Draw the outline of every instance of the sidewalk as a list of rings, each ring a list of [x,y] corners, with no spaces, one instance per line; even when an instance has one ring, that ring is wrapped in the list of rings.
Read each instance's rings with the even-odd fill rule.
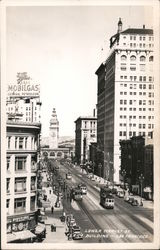
[[[63,211],[62,203],[59,209],[54,207],[53,215],[51,211],[51,207],[48,208],[46,208],[45,213],[46,217],[47,217],[45,221],[46,229],[46,237],[43,242],[44,243],[64,243],[68,242],[68,239],[65,234],[66,228],[66,224],[63,222],[61,222],[60,217],[62,215]],[[53,195],[51,202],[51,206],[56,202],[53,201],[56,201],[56,195]],[[51,232],[51,224],[53,224],[56,226],[56,230],[55,232]]]

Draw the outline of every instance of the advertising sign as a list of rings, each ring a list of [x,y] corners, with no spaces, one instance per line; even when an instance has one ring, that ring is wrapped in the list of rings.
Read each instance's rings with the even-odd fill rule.
[[[30,77],[29,78],[25,72],[23,73],[18,73],[17,76],[17,84],[9,84],[8,87],[8,93],[7,93],[9,97],[39,97],[40,95],[40,85],[36,83],[34,83],[32,79]]]

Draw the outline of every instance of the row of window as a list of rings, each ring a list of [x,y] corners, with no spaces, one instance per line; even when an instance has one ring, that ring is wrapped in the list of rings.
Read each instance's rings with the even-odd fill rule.
[[[146,65],[144,64],[140,64],[139,67],[139,71],[146,71]],[[121,71],[126,71],[127,69],[127,67],[125,65],[121,65],[121,69],[120,67]],[[132,71],[136,71],[137,70],[136,66],[130,66],[129,70]],[[153,67],[151,65],[149,68],[150,71],[153,71]]]
[[[27,149],[28,138],[30,137],[15,137],[14,140],[14,149]],[[36,138],[32,137],[31,140],[31,148],[35,148],[34,147],[36,144]],[[8,149],[11,149],[11,138],[10,136],[6,138],[8,139],[7,143],[8,141]]]
[[[137,95],[137,94],[146,96],[147,93],[145,92],[138,92],[140,93],[134,92],[129,92],[128,94],[131,95]],[[153,92],[149,92],[148,95],[148,97],[154,97],[154,93]],[[127,95],[127,93],[128,92],[120,92],[120,95]]]
[[[140,41],[144,40],[143,41],[147,40],[147,37],[149,41],[154,41],[154,37],[152,36],[140,36],[130,35],[130,40],[137,40],[139,38]],[[123,36],[123,39],[126,39],[126,36]]]
[[[130,105],[136,105],[138,101],[138,105],[147,105],[147,100],[127,100],[129,101],[121,99],[120,101],[120,105],[121,104],[127,105],[127,103]],[[148,105],[154,105],[154,100],[148,100]]]
[[[14,191],[17,193],[22,192],[26,192],[26,184],[27,178],[25,177],[22,178],[22,177],[18,178],[15,178]],[[31,192],[33,190],[36,190],[36,177],[31,177],[31,181],[30,188]],[[6,188],[7,193],[10,193],[10,178],[7,178],[7,183]]]
[[[130,107],[128,110],[131,111],[139,111],[137,110],[142,111],[147,111],[147,109],[145,108],[140,108],[138,109]],[[120,107],[120,111],[127,111],[127,108],[125,107]],[[148,111],[154,111],[154,108],[148,108]]]
[[[129,118],[130,119],[146,119],[148,117],[146,116],[138,116],[132,115],[134,116],[130,115]],[[154,116],[148,116],[149,121],[150,119],[154,119]],[[120,118],[121,118],[121,117],[120,116]]]
[[[137,89],[138,85],[139,87],[139,89],[147,89],[147,85],[148,87],[149,90],[154,89],[154,85],[152,84],[147,84],[149,85],[143,84],[144,85],[140,84],[139,85],[137,84],[130,84],[122,83],[121,82],[120,87],[125,87],[129,86],[129,89]],[[124,95],[127,95],[127,92],[124,92]]]
[[[130,123],[129,124],[130,127],[134,127],[138,126],[140,130],[141,128],[145,129],[147,126],[146,124],[140,124],[132,123],[134,124]],[[152,129],[154,128],[154,124],[148,124],[148,130],[149,129],[153,128]],[[126,127],[127,126],[126,123],[120,123],[119,126],[122,127],[122,126]]]
[[[26,170],[26,166],[27,158],[28,157],[19,156],[15,157],[15,171],[24,171]],[[36,170],[36,159],[33,157],[31,161],[31,170]],[[7,157],[7,171],[9,171],[10,167],[10,157]]]
[[[130,137],[139,135],[140,136],[144,136],[145,138],[146,132],[144,131],[139,131],[138,133],[135,131],[129,131],[129,135]],[[126,136],[127,135],[126,131],[120,131],[119,134],[120,138],[122,136]],[[152,132],[148,132],[148,136],[151,137]]]
[[[25,212],[26,210],[26,198],[17,198],[15,199],[14,200],[14,213],[18,213]],[[35,205],[36,198],[37,197],[33,196],[31,197],[30,198],[30,210],[33,211],[34,211],[36,206]],[[7,199],[6,204],[7,212],[9,212],[10,200],[11,199]]]
[[[139,80],[137,76],[127,76],[129,77],[122,75],[121,74],[120,79],[127,79],[131,81],[139,81],[137,80],[142,81],[147,81],[151,82],[155,80],[154,79],[152,76],[147,77],[145,76],[139,76]]]
[[[145,62],[146,61],[146,57],[144,56],[140,56],[139,59],[141,62]],[[131,56],[130,57],[130,61],[136,61],[137,57],[133,55]],[[126,61],[127,60],[127,56],[126,55],[122,55],[121,58],[122,61]],[[153,62],[154,58],[155,57],[151,56],[149,58],[149,62]]]
[[[95,128],[96,122],[94,121],[95,122],[90,121],[89,123],[89,121],[85,121],[84,123],[84,127],[87,128],[87,126],[90,126],[91,128]]]

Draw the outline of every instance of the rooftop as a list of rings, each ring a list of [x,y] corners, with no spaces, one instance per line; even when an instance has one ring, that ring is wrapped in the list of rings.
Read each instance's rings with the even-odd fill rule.
[[[153,35],[153,29],[138,28],[129,28],[121,32],[121,34],[139,34],[146,35],[144,34]]]

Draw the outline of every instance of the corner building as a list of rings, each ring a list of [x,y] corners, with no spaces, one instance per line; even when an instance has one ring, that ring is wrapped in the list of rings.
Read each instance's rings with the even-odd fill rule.
[[[34,233],[37,223],[37,173],[38,165],[39,149],[40,133],[41,127],[40,123],[28,123],[20,121],[7,121],[7,135],[6,142],[7,148],[6,155],[7,159],[6,172],[6,200],[7,222],[7,242],[13,242],[28,239],[35,237]]]
[[[98,119],[97,124],[98,128],[102,127],[101,130],[104,130],[103,136],[100,129],[97,132],[97,143],[99,148],[101,146],[104,157],[103,168],[103,175],[106,179],[117,182],[120,180],[120,140],[128,139],[133,136],[150,136],[154,128],[154,83],[153,66],[154,58],[153,54],[154,42],[153,29],[146,29],[144,25],[143,28],[130,28],[123,31],[121,18],[118,23],[118,32],[110,38],[110,52],[108,57],[105,62],[101,64],[96,73],[98,77],[98,92],[97,115]],[[102,124],[101,125],[103,119],[104,123],[104,128]]]

